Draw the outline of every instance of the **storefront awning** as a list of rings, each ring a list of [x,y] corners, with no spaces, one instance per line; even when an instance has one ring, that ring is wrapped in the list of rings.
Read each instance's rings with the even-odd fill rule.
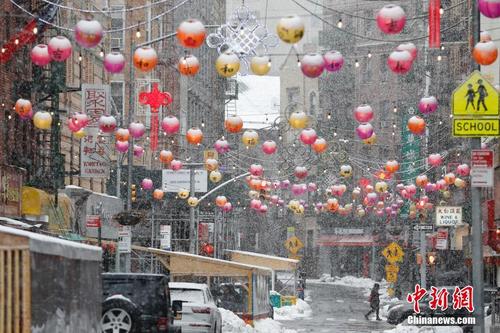
[[[317,242],[319,246],[344,247],[361,247],[368,246],[377,245],[372,235],[323,235],[319,237],[318,242]]]

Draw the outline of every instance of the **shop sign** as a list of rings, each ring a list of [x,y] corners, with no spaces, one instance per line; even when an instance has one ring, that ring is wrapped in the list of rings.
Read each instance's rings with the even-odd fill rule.
[[[492,150],[472,150],[471,166],[471,170],[470,174],[471,178],[471,187],[494,187],[494,167],[493,169],[494,154]]]
[[[121,226],[118,232],[118,249],[119,253],[125,254],[126,253],[131,253],[131,227],[129,226]]]
[[[436,226],[442,227],[445,226],[459,226],[463,224],[462,219],[462,206],[436,206]]]
[[[22,169],[4,165],[0,167],[0,214],[4,216],[21,216],[21,204],[23,180],[24,173]]]
[[[99,118],[103,115],[107,115],[111,114],[110,109],[110,98],[111,94],[109,85],[104,85],[82,84],[82,108],[83,113],[87,114],[89,118],[89,123],[86,128],[93,127],[98,127],[98,122]]]
[[[437,231],[436,242],[436,246],[434,247],[438,250],[446,250],[448,246],[448,229],[444,228],[439,228]]]

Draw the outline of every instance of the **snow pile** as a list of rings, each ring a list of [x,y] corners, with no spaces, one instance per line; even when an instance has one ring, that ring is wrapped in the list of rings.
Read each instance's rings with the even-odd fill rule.
[[[306,318],[312,316],[312,310],[309,304],[301,299],[298,298],[295,305],[288,306],[284,306],[280,308],[274,308],[274,318],[277,320],[292,320],[300,318]]]
[[[420,327],[414,326],[405,326],[401,324],[390,330],[385,330],[384,333],[426,333],[430,332],[435,333],[461,333],[464,331],[460,327],[454,326],[424,326]]]
[[[248,325],[240,318],[232,312],[223,308],[219,308],[222,318],[223,325],[222,328],[222,332],[227,333],[271,333],[269,332],[278,333],[297,333],[296,331],[284,328],[282,326],[280,323],[272,319],[268,318],[262,320],[258,320],[254,322],[254,328]]]

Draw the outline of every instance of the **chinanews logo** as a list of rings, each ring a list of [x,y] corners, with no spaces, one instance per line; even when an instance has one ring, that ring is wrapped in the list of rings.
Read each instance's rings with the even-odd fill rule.
[[[474,311],[473,300],[473,287],[471,286],[449,288],[439,288],[431,286],[430,290],[423,289],[419,284],[415,284],[414,292],[407,295],[407,301],[413,305],[414,314],[408,317],[408,324],[413,325],[475,325],[475,318],[471,315]],[[421,308],[421,302],[427,301],[425,308]]]

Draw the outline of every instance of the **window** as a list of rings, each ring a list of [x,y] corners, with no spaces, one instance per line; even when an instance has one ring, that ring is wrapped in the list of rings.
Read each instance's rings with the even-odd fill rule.
[[[112,81],[110,85],[111,87],[111,95],[114,105],[117,109],[112,111],[119,113],[117,114],[123,114],[124,112],[124,94],[125,96],[124,87],[124,82],[122,81]]]
[[[300,88],[298,87],[290,87],[286,89],[287,95],[287,100],[288,104],[295,102],[299,102],[300,94]]]
[[[318,100],[317,95],[315,91],[312,91],[309,96],[309,106],[310,114],[311,116],[315,116],[317,112],[318,106]]]
[[[111,43],[111,49],[122,49],[124,44],[125,35],[125,31],[118,31],[110,33]],[[111,30],[122,29],[124,28],[125,16],[125,12],[114,12],[111,16]],[[123,6],[112,6],[111,9],[112,11],[120,10],[124,8]]]

